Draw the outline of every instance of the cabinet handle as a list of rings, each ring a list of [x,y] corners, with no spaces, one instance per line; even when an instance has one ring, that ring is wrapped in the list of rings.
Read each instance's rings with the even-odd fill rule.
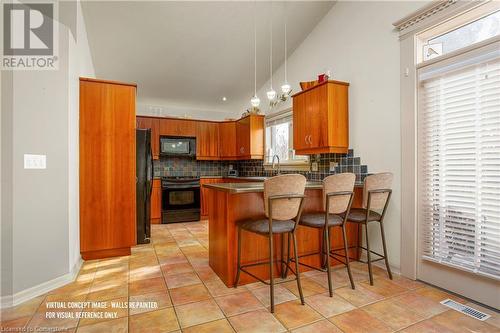
[[[308,144],[308,137],[307,134],[304,138],[306,144]]]
[[[309,144],[312,144],[312,135],[309,135]]]

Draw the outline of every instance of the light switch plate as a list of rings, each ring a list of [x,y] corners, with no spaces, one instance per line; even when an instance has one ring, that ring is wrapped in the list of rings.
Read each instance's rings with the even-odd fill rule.
[[[311,171],[316,172],[318,171],[318,164],[317,162],[313,162],[311,165]]]
[[[25,154],[24,155],[24,169],[46,169],[46,155]]]
[[[329,166],[329,170],[330,172],[334,172],[336,167],[338,166],[338,163],[336,162],[330,162]]]

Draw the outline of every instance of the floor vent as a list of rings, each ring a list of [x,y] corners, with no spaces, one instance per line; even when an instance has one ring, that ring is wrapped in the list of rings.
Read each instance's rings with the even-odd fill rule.
[[[446,299],[440,302],[440,303],[452,309],[479,320],[484,321],[491,317],[490,315],[486,314],[475,309],[471,307],[457,302],[449,299]]]

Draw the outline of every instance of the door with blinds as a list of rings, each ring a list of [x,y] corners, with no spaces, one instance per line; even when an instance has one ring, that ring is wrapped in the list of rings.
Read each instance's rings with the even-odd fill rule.
[[[500,308],[500,43],[496,42],[431,64],[418,69],[418,190],[419,254],[417,274],[419,279],[465,296],[491,306]]]

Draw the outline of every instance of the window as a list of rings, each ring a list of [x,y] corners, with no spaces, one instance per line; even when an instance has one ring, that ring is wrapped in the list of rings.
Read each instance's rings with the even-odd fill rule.
[[[442,51],[442,55],[482,41],[492,37],[500,35],[500,11],[496,12],[491,14],[470,23],[461,27],[428,40],[428,45],[441,45]]]
[[[301,169],[309,166],[309,161],[308,156],[295,155],[293,148],[293,119],[291,110],[286,112],[277,114],[266,117],[266,131],[265,135],[266,153],[265,163],[268,164],[272,163],[273,156],[276,155],[279,157],[281,165],[291,165],[293,170],[293,165],[298,166],[299,167],[294,169]]]
[[[491,1],[482,4],[458,16],[444,22],[419,34],[417,42],[421,51],[417,56],[418,63],[426,61],[445,55],[450,54],[454,52],[488,40],[500,36],[500,13],[497,2]]]
[[[497,42],[463,54],[450,61],[437,63],[419,69],[419,178],[420,222],[423,227],[422,244],[422,258],[494,278],[500,280],[500,43]]]

